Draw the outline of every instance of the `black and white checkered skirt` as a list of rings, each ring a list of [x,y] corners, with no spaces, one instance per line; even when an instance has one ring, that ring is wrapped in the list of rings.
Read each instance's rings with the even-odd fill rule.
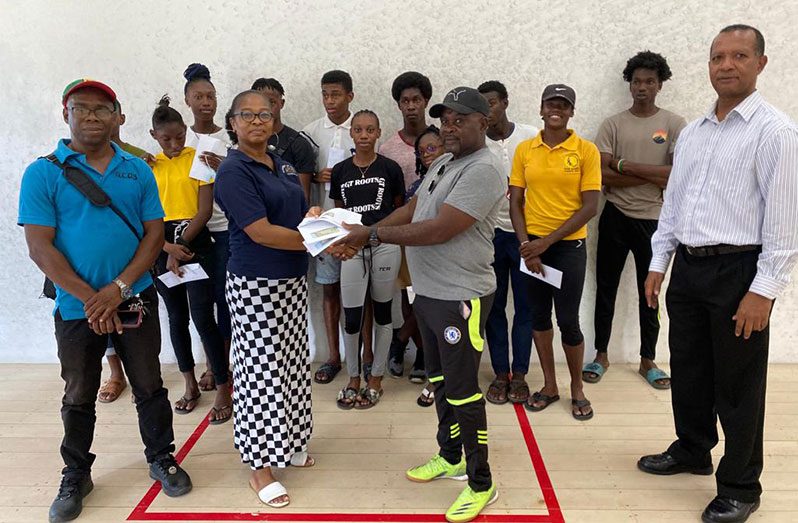
[[[307,332],[307,290],[305,277],[279,280],[241,277],[228,272],[226,294],[232,320],[232,355],[234,382],[233,402],[234,408],[234,444],[241,454],[242,460],[254,469],[269,467],[287,467],[294,453],[305,451],[312,432],[311,397],[311,376]]]

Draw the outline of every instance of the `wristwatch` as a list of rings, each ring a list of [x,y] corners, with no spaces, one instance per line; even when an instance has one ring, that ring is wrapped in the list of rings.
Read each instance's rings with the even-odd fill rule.
[[[133,289],[118,278],[113,280],[113,283],[119,287],[122,299],[126,301],[133,297]]]
[[[375,226],[370,228],[369,237],[369,243],[371,247],[376,247],[380,245],[381,243],[380,239],[379,239],[377,231],[377,227]]]

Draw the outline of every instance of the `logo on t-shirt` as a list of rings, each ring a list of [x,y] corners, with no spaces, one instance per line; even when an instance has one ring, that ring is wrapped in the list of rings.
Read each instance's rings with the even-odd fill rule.
[[[292,165],[286,163],[282,165],[282,168],[283,174],[288,175],[296,176],[297,175],[296,171]]]
[[[564,171],[567,173],[572,173],[579,172],[580,160],[578,154],[574,153],[570,153],[564,157]]]
[[[658,129],[652,136],[652,140],[657,144],[662,144],[666,142],[668,137],[668,135],[667,130],[662,129]]]

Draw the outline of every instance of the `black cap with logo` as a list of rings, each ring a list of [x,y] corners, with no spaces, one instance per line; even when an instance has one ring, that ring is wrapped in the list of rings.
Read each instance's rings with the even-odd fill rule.
[[[562,98],[569,102],[573,106],[575,106],[576,95],[574,89],[564,84],[553,84],[546,87],[543,92],[541,100],[543,102],[556,98]]]
[[[446,108],[461,114],[469,114],[478,112],[488,117],[490,109],[487,99],[475,89],[470,87],[461,86],[451,90],[445,95],[444,100],[440,103],[433,105],[429,111],[430,116],[434,118],[439,118]]]

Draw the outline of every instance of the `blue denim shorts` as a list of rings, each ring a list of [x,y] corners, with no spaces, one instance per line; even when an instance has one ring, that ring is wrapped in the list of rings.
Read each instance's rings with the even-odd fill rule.
[[[341,261],[330,255],[323,253],[316,257],[316,269],[315,280],[317,284],[328,285],[338,283],[340,282],[341,266]]]

